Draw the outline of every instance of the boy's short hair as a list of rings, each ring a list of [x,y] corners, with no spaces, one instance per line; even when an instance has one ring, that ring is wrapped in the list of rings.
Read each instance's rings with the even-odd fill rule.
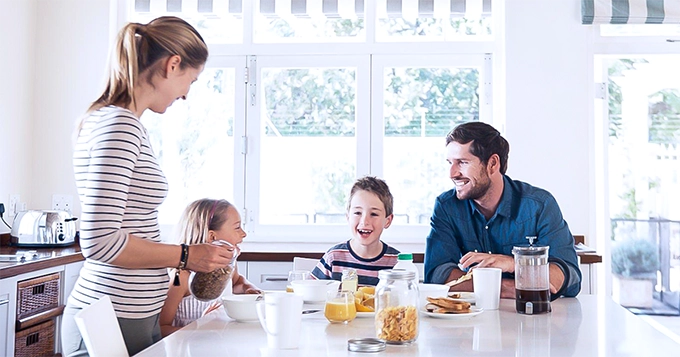
[[[373,176],[366,176],[357,180],[352,187],[351,190],[347,205],[347,210],[349,211],[352,199],[355,193],[360,190],[370,192],[378,196],[384,206],[386,217],[392,215],[393,211],[393,197],[385,181]]]

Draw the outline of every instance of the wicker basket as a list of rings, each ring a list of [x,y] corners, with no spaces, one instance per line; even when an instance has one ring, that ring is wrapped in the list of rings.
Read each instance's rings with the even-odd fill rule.
[[[17,306],[17,319],[21,319],[50,309],[55,308],[59,305],[60,283],[60,274],[56,273],[19,282],[17,295],[18,299]]]
[[[55,324],[53,319],[47,321],[32,327],[16,332],[15,339],[15,357],[25,357],[54,356],[55,352]]]

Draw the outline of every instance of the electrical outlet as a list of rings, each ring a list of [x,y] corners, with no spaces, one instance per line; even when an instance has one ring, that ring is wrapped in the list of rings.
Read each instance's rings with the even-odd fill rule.
[[[66,195],[54,194],[52,197],[52,209],[57,210],[66,211],[70,213],[72,211],[73,201],[73,195]]]
[[[12,218],[15,216],[19,207],[20,195],[18,194],[10,194],[8,204],[6,208],[7,213],[7,217]]]

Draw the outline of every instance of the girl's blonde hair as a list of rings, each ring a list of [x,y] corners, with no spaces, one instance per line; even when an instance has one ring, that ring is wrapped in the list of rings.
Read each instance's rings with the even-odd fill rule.
[[[198,244],[208,242],[208,234],[209,230],[217,230],[227,221],[227,211],[229,207],[234,207],[231,203],[223,199],[218,200],[212,199],[200,199],[189,204],[184,211],[178,224],[177,235],[177,242],[187,244]]]

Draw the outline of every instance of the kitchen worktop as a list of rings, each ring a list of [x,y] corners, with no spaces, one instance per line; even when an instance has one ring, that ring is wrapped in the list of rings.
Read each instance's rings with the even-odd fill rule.
[[[576,356],[670,356],[680,349],[680,343],[672,338],[667,336],[605,296],[581,295],[576,298],[562,298],[552,302],[552,313],[540,315],[522,315],[515,312],[515,300],[501,299],[500,309],[495,311],[485,311],[475,317],[443,319],[421,316],[417,341],[409,346],[388,346],[384,352],[364,355],[417,356],[509,356],[515,357]],[[234,356],[358,356],[363,354],[347,351],[347,340],[353,338],[375,337],[374,318],[358,318],[346,325],[328,323],[322,312],[303,315],[299,350],[272,350],[267,347],[266,334],[258,322],[237,322],[227,317],[224,309],[220,308],[195,321],[140,353],[135,357],[206,356],[225,355]]]
[[[6,278],[38,270],[50,268],[55,266],[64,265],[84,260],[84,258],[80,251],[80,247],[77,243],[70,246],[54,248],[22,248],[9,246],[9,234],[0,235],[0,255],[25,255],[27,259],[23,262],[0,262],[0,279]]]

